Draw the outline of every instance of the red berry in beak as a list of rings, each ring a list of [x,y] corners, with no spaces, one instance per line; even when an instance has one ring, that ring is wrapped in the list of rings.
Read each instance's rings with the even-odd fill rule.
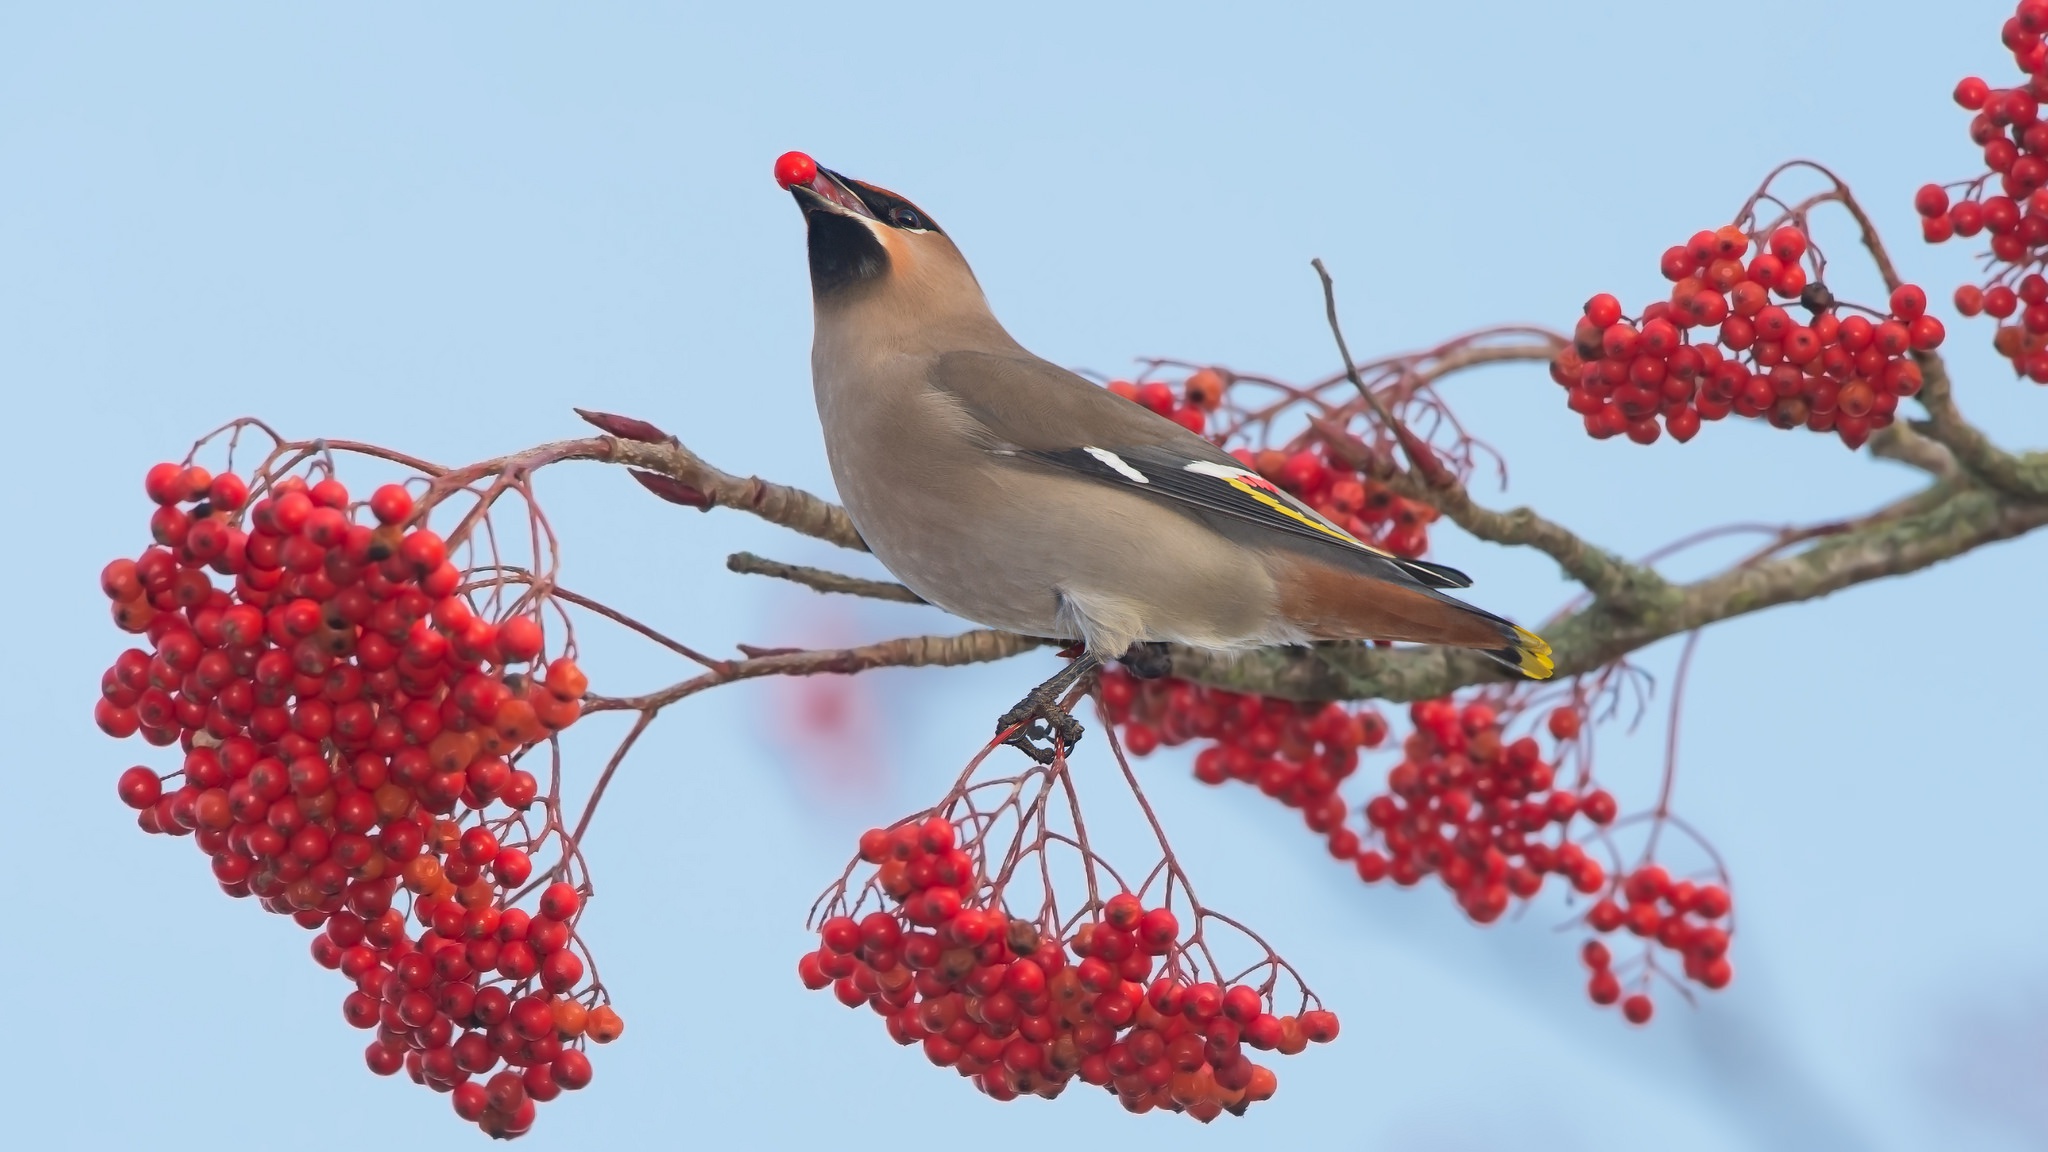
[[[807,154],[795,151],[785,153],[776,160],[774,167],[775,180],[781,188],[788,189],[798,185],[808,185],[817,177],[818,164]]]

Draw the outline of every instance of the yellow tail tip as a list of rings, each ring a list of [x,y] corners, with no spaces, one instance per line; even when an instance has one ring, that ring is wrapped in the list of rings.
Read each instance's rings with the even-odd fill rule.
[[[1518,640],[1516,648],[1521,672],[1532,679],[1542,680],[1550,678],[1554,674],[1555,664],[1550,646],[1539,636],[1516,625],[1514,629]]]

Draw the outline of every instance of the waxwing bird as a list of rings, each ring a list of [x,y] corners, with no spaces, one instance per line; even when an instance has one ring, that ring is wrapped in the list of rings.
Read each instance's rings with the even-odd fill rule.
[[[1551,675],[1550,647],[1533,633],[1445,594],[1471,582],[1452,568],[1401,558],[1364,543],[1185,427],[1029,353],[996,320],[966,259],[931,217],[899,195],[822,168],[796,152],[777,164],[777,176],[804,213],[815,310],[814,386],[830,467],[845,509],[876,558],[929,603],[984,626],[1082,644],[1083,653],[1002,719],[998,731],[1024,726],[1013,743],[1046,760],[1052,739],[1071,747],[1081,730],[1060,707],[1060,696],[1105,661],[1121,658],[1137,672],[1163,672],[1156,655],[1167,642],[1223,652],[1325,640],[1385,640],[1474,648],[1529,679]]]

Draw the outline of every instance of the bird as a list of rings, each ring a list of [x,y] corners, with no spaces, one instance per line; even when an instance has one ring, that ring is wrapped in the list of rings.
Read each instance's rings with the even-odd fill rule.
[[[1393,555],[1354,536],[1208,440],[1172,420],[1029,352],[999,323],[962,251],[928,213],[896,193],[819,166],[803,152],[778,159],[775,175],[803,212],[814,311],[813,384],[829,467],[844,509],[872,554],[901,582],[929,603],[983,626],[1069,643],[1074,659],[1001,718],[997,732],[1043,763],[1082,734],[1060,701],[1081,680],[1112,660],[1145,677],[1166,672],[1168,644],[1225,653],[1334,640],[1378,640],[1472,648],[1522,678],[1546,679],[1555,668],[1549,645],[1526,629],[1447,594],[1472,582],[1455,568]]]

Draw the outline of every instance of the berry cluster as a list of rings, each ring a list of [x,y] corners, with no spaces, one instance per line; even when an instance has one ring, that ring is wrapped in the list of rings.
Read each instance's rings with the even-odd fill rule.
[[[1379,481],[1333,458],[1323,444],[1294,451],[1238,449],[1232,453],[1245,465],[1315,507],[1318,512],[1354,535],[1403,557],[1419,557],[1428,549],[1428,525],[1440,515],[1432,506],[1400,497]],[[1164,380],[1137,384],[1122,380],[1109,381],[1108,390],[1179,422],[1197,434],[1205,434],[1208,414],[1221,405],[1230,378],[1215,368],[1203,368],[1187,376],[1178,395]]]
[[[1358,835],[1345,827],[1347,805],[1337,788],[1358,768],[1361,750],[1380,746],[1388,732],[1386,721],[1371,708],[1354,711],[1336,703],[1308,706],[1287,700],[1234,693],[1169,678],[1141,681],[1113,666],[1100,673],[1100,699],[1110,722],[1118,727],[1123,746],[1134,755],[1147,755],[1161,745],[1176,746],[1195,739],[1215,741],[1196,756],[1194,771],[1198,779],[1216,786],[1234,778],[1303,813],[1311,829],[1329,836],[1332,855],[1350,860],[1360,848]]]
[[[1563,788],[1534,736],[1507,740],[1497,710],[1482,701],[1463,705],[1446,698],[1415,702],[1409,712],[1414,728],[1403,744],[1403,760],[1387,772],[1387,791],[1364,804],[1365,819],[1384,849],[1359,852],[1356,870],[1369,883],[1388,877],[1405,887],[1435,873],[1474,921],[1489,924],[1507,911],[1511,900],[1532,900],[1554,874],[1582,895],[1602,895],[1584,914],[1584,922],[1597,933],[1630,932],[1680,955],[1685,976],[1711,989],[1724,988],[1732,976],[1726,931],[1709,923],[1730,911],[1725,888],[1671,881],[1663,867],[1645,863],[1619,882],[1573,838],[1574,822],[1583,819],[1590,837],[1613,825],[1619,812],[1613,794],[1584,782],[1574,789]],[[1584,714],[1570,706],[1552,709],[1544,725],[1560,744],[1579,739]],[[1621,985],[1603,963],[1588,990],[1592,1002],[1605,1006],[1617,1000]],[[1648,1020],[1650,997],[1640,991],[1625,1006],[1626,1017],[1637,1024]],[[1657,911],[1658,900],[1669,901],[1668,912]],[[1653,966],[1645,957],[1644,984]]]
[[[1617,887],[1590,907],[1584,921],[1599,934],[1623,930],[1681,956],[1683,976],[1709,989],[1720,990],[1732,980],[1733,969],[1726,955],[1730,942],[1729,929],[1720,923],[1732,910],[1728,891],[1719,884],[1674,880],[1662,866],[1646,863],[1632,871]],[[1583,954],[1593,972],[1587,993],[1595,1004],[1610,1005],[1620,998],[1621,982],[1612,969],[1610,950],[1598,940],[1588,940]],[[1624,1015],[1633,1023],[1646,1023],[1653,1008],[1648,994],[1638,991],[1621,1002]],[[1649,974],[1647,957],[1643,975]]]
[[[1840,304],[1803,262],[1813,255],[1805,231],[1781,226],[1764,239],[1731,225],[1698,234],[1665,252],[1660,267],[1673,286],[1669,299],[1652,302],[1632,321],[1614,296],[1602,292],[1588,300],[1571,344],[1558,352],[1549,369],[1591,436],[1602,439],[1624,434],[1639,444],[1653,443],[1665,430],[1682,443],[1697,434],[1703,420],[1720,420],[1731,414],[1768,420],[1774,427],[1834,433],[1852,449],[1892,422],[1898,399],[1918,393],[1923,377],[1911,354],[1933,350],[1944,340],[1943,325],[1926,311],[1926,295],[1919,287],[1905,284],[1892,293],[1889,315],[1839,315]],[[1795,303],[1809,315],[1803,324],[1772,297]]]
[[[522,752],[576,721],[587,680],[570,657],[543,664],[543,631],[531,604],[496,621],[480,617],[465,593],[464,577],[404,486],[386,484],[359,505],[337,479],[258,475],[256,489],[236,474],[165,463],[146,474],[154,547],[106,566],[101,578],[118,626],[149,644],[122,652],[105,674],[94,717],[105,733],[183,749],[182,767],[164,778],[143,765],[122,772],[117,791],[146,832],[193,837],[221,888],[314,931],[313,959],[354,982],[341,1007],[349,1024],[377,1033],[364,1054],[371,1069],[452,1093],[456,1112],[496,1136],[517,1136],[532,1126],[535,1104],[591,1081],[584,1042],[614,1039],[623,1025],[592,980],[574,926],[583,902],[579,888],[559,880],[544,887],[533,912],[514,906],[550,833],[534,834],[524,814],[536,808],[555,829],[553,801],[517,762]]]
[[[1123,380],[1112,380],[1105,386],[1112,392],[1170,418],[1199,435],[1206,434],[1208,415],[1220,406],[1229,381],[1224,374],[1212,367],[1194,371],[1183,383],[1178,396],[1172,386],[1162,381],[1150,381],[1141,384]]]
[[[1953,91],[1956,103],[1973,114],[1969,135],[1982,149],[1986,172],[1972,179],[1945,186],[1929,183],[1917,191],[1914,204],[1922,219],[1923,237],[1931,244],[1987,232],[1994,269],[1985,284],[1964,284],[1954,293],[1957,310],[1967,317],[1986,313],[2001,322],[1993,346],[2012,363],[2017,374],[2048,385],[2048,284],[2035,271],[2048,264],[2048,121],[2040,113],[2048,91],[2048,0],[2023,0],[2003,25],[2002,38],[2024,78],[2012,88],[1993,88],[1978,76],[1962,79]]]
[[[1403,759],[1387,772],[1387,790],[1365,803],[1364,816],[1381,848],[1360,852],[1356,869],[1367,883],[1389,878],[1406,887],[1435,874],[1474,921],[1490,924],[1506,911],[1511,899],[1532,899],[1554,874],[1583,894],[1599,893],[1609,882],[1605,869],[1570,838],[1572,822],[1582,819],[1596,828],[1611,825],[1617,814],[1616,799],[1602,788],[1562,789],[1534,736],[1505,740],[1495,709],[1477,701],[1461,708],[1448,699],[1418,701],[1409,708],[1413,729],[1402,745]],[[1563,708],[1552,714],[1551,728],[1575,735],[1578,712]]]
[[[1640,972],[1644,986],[1656,968],[1647,948],[1658,944],[1681,957],[1684,975],[1709,989],[1723,988],[1731,978],[1727,931],[1715,923],[1730,910],[1725,888],[1671,880],[1663,868],[1647,863],[1622,878],[1603,866],[1574,836],[1600,841],[1619,815],[1614,795],[1582,779],[1568,789],[1534,737],[1506,738],[1498,711],[1485,702],[1420,701],[1409,708],[1413,729],[1400,745],[1402,759],[1387,772],[1387,790],[1363,803],[1364,828],[1354,828],[1341,786],[1359,766],[1360,753],[1385,743],[1389,725],[1376,710],[1332,703],[1316,705],[1239,694],[1167,678],[1139,682],[1118,668],[1101,674],[1100,700],[1126,747],[1137,755],[1191,740],[1211,741],[1195,756],[1194,776],[1212,786],[1239,779],[1298,811],[1336,859],[1351,861],[1362,880],[1411,886],[1435,874],[1477,923],[1492,923],[1518,901],[1534,899],[1554,874],[1579,895],[1598,898],[1582,917],[1597,934],[1626,930],[1646,941]],[[1546,716],[1548,733],[1561,747],[1579,739],[1584,714],[1575,707],[1559,707]],[[1620,985],[1604,963],[1588,991],[1595,1004],[1610,1005],[1620,998]],[[1650,1000],[1639,991],[1624,1008],[1629,1020],[1647,1020]]]
[[[1175,1110],[1207,1122],[1226,1111],[1236,1114],[1274,1094],[1278,1079],[1245,1050],[1295,1052],[1337,1036],[1338,1018],[1320,1007],[1281,1017],[1271,1012],[1270,988],[1189,980],[1189,959],[1177,916],[1125,891],[1102,902],[1095,916],[1061,928],[1011,915],[949,820],[936,816],[863,835],[859,859],[877,868],[876,883],[893,908],[863,916],[831,915],[820,924],[820,946],[799,960],[799,977],[812,990],[831,988],[843,1005],[873,1008],[899,1045],[919,1044],[933,1065],[952,1068],[992,1098],[1056,1097],[1075,1079],[1111,1090],[1130,1111]]]
[[[1397,495],[1383,483],[1342,463],[1320,443],[1294,452],[1238,449],[1232,454],[1259,473],[1312,506],[1318,512],[1358,538],[1402,557],[1417,558],[1429,549],[1428,526],[1441,515],[1433,506]]]

